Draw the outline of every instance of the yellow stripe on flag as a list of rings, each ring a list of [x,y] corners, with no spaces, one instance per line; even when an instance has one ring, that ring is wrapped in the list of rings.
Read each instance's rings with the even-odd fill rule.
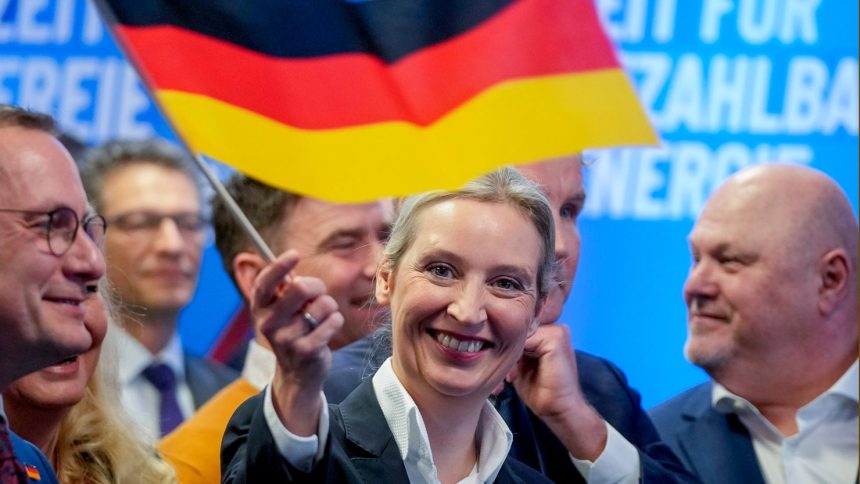
[[[624,145],[649,145],[657,143],[656,137],[624,73],[617,69],[509,81],[492,87],[464,104],[432,125],[423,127],[404,122],[388,122],[330,130],[308,130],[296,128],[205,96],[169,90],[158,91],[157,96],[192,149],[232,166],[249,175],[290,191],[338,202],[366,201],[384,196],[409,194],[431,189],[454,189],[477,176],[499,166],[542,160],[588,149]]]

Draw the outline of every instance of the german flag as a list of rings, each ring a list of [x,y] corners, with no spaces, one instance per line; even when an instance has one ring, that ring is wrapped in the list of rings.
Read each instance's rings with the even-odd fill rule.
[[[453,188],[497,166],[541,160],[593,148],[656,143],[655,136],[600,24],[591,0],[205,0],[103,0],[101,7],[114,33],[169,119],[192,149],[233,166],[248,175],[287,190],[340,202],[361,201],[437,188]]]

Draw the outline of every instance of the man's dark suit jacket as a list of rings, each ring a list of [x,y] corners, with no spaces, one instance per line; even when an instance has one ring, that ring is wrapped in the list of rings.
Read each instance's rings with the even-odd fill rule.
[[[753,484],[764,483],[749,433],[738,417],[733,414],[723,414],[715,410],[711,404],[712,383],[708,382],[693,388],[652,409],[649,413],[661,436],[683,462],[685,466],[699,477],[703,483],[743,482]]]
[[[199,408],[224,387],[236,379],[240,375],[235,370],[224,365],[201,357],[185,353],[185,377],[193,398],[195,408]]]
[[[737,415],[720,413],[714,409],[711,403],[712,393],[712,381],[692,388],[653,408],[649,413],[661,436],[690,471],[704,484],[719,484],[733,482],[748,484],[764,484],[764,480],[755,452],[750,434]],[[855,481],[860,481],[860,475]]]
[[[580,384],[587,400],[605,420],[639,450],[642,481],[655,483],[696,482],[660,438],[650,419],[641,407],[639,394],[627,384],[626,378],[618,368],[606,360],[577,350],[576,355]],[[497,399],[497,407],[515,436],[510,454],[556,482],[585,482],[573,464],[565,447],[543,422],[527,408],[512,387],[508,386]],[[324,389],[328,402],[333,403],[341,401],[388,356],[374,336],[368,336],[333,353],[332,367]]]
[[[222,483],[306,482],[321,483],[407,483],[408,477],[397,446],[373,391],[372,384],[368,379],[340,404],[330,406],[330,430],[325,457],[318,463],[310,474],[303,473],[289,465],[280,455],[265,421],[262,394],[249,399],[236,412],[228,425],[222,445]],[[496,479],[496,483],[512,484],[516,483],[527,484],[548,482],[545,477],[509,456],[505,461]]]
[[[38,471],[40,478],[37,480],[31,478],[30,482],[57,484],[57,479],[53,470],[46,458],[39,449],[29,442],[22,439],[13,432],[10,432],[10,438],[16,459],[24,465],[33,467]]]

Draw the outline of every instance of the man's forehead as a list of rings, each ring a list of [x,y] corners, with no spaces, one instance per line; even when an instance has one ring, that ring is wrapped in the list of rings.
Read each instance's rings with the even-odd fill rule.
[[[181,170],[153,162],[143,160],[132,162],[116,168],[106,173],[103,179],[101,201],[105,211],[142,209],[165,210],[170,211],[175,209],[190,210],[198,210],[200,205],[200,198],[197,187],[191,176]]]
[[[724,226],[747,225],[753,228],[771,220],[781,211],[779,206],[773,202],[782,197],[778,192],[764,189],[759,185],[741,184],[733,183],[723,185],[714,192],[704,206],[699,217],[699,221],[707,222],[711,225]]]
[[[579,196],[584,195],[582,175],[582,162],[577,156],[563,158],[523,165],[517,167],[524,175],[542,187],[550,196],[561,197]]]
[[[688,241],[692,249],[703,250],[718,250],[750,248],[764,243],[781,233],[780,227],[776,219],[780,217],[777,213],[769,216],[767,210],[752,210],[752,206],[741,204],[735,204],[730,202],[725,204],[712,204],[705,207],[688,236]]]
[[[374,202],[358,204],[344,204],[332,203],[309,198],[302,198],[292,209],[285,229],[287,237],[292,238],[300,237],[304,238],[323,239],[335,233],[374,230],[377,227],[370,227],[369,224],[385,224],[385,211],[383,202]]]
[[[49,133],[37,130],[7,127],[0,129],[0,160],[3,164],[0,168],[0,197],[5,198],[4,202],[14,200],[17,205],[26,204],[28,209],[49,209],[64,205],[79,211],[85,207],[86,200],[77,168],[66,149]]]
[[[379,202],[357,203],[336,203],[305,197],[297,203],[292,212],[293,218],[299,219],[304,222],[308,221],[314,224],[323,223],[330,219],[348,219],[364,215],[376,215],[382,213],[382,206]],[[320,216],[328,217],[325,219],[314,219]]]

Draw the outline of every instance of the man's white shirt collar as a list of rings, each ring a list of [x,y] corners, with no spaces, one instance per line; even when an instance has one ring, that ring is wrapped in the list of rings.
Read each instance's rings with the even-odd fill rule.
[[[264,347],[252,339],[249,343],[242,372],[242,377],[256,388],[261,389],[267,385],[271,381],[274,376],[277,362],[274,353],[270,350]]]
[[[143,345],[120,327],[114,327],[119,354],[119,367],[118,376],[121,385],[126,385],[133,380],[142,376],[142,371],[157,361],[167,364],[173,370],[178,382],[185,381],[184,353],[179,335],[175,333],[161,352],[154,355]]]
[[[795,435],[786,437],[747,400],[733,393],[718,383],[714,381],[711,399],[713,409],[725,414],[736,414],[749,432],[759,467],[766,482],[773,484],[817,482],[853,482],[857,479],[858,459],[858,363],[856,360],[847,371],[827,390],[799,410],[796,415],[798,431]]]
[[[858,361],[855,361],[849,369],[825,394],[841,395],[848,398],[855,403],[860,402],[860,396],[858,396],[859,389],[858,388]]]
[[[160,393],[146,378],[142,372],[153,363],[160,362],[167,364],[173,371],[176,377],[176,397],[183,416],[186,418],[194,413],[195,407],[194,399],[187,381],[185,369],[185,357],[178,334],[174,334],[163,351],[154,356],[139,342],[128,333],[117,327],[112,327],[109,331],[113,333],[118,353],[117,377],[120,385],[120,398],[122,403],[133,422],[140,426],[142,431],[139,435],[145,441],[156,442],[160,434]]]
[[[733,393],[718,382],[713,380],[711,400],[713,408],[721,413],[728,414],[735,413],[742,417],[753,416],[754,419],[762,421],[756,430],[763,430],[773,436],[781,438],[781,434],[759,411],[753,404],[744,398]],[[798,418],[800,418],[811,409],[818,407],[824,401],[834,398],[844,398],[855,404],[860,403],[860,397],[858,397],[858,361],[855,361],[843,375],[828,389],[798,411]]]

